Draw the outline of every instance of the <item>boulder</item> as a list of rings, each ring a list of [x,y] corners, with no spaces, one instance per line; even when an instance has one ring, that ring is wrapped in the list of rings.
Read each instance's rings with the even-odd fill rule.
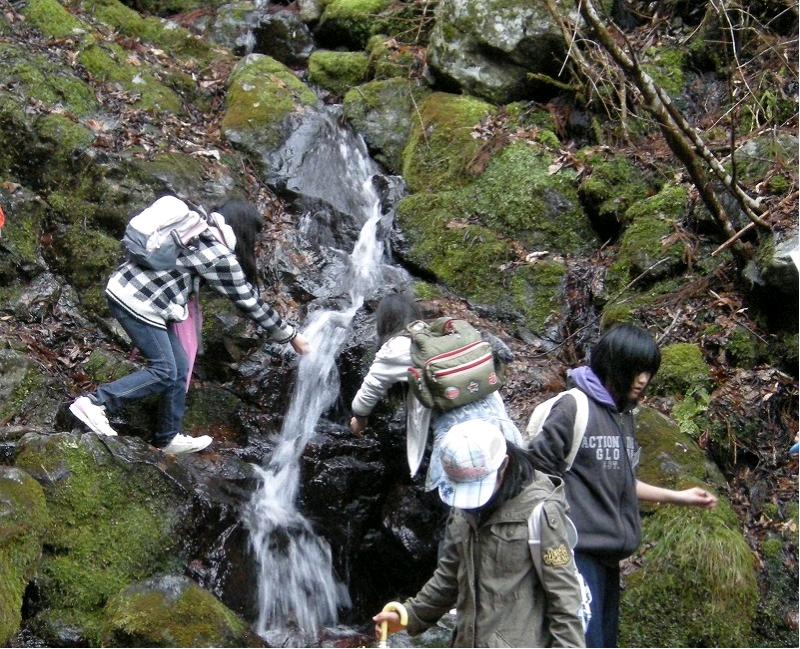
[[[639,477],[646,482],[675,489],[699,486],[715,493],[720,500],[714,510],[655,505],[645,512],[643,522],[643,541],[640,549],[627,564],[631,571],[626,577],[621,603],[620,646],[750,646],[750,637],[758,596],[755,559],[742,532],[735,512],[722,492],[726,484],[718,469],[707,461],[702,452],[688,436],[682,434],[674,423],[654,410],[642,407],[638,415],[637,436],[642,447]]]
[[[316,105],[318,101],[316,95],[307,87],[285,66],[271,57],[259,54],[251,54],[242,59],[232,72],[226,97],[226,110],[221,122],[221,130],[224,136],[236,146],[260,159],[279,148],[294,130],[291,118],[293,114]]]
[[[20,626],[24,591],[36,569],[41,555],[44,533],[48,523],[48,514],[42,487],[28,474],[16,467],[0,466],[0,642],[6,647]]]
[[[389,5],[391,0],[331,0],[325,6],[316,31],[317,36],[323,44],[338,45],[344,45],[353,49],[363,49],[372,34],[376,16]]]
[[[315,48],[314,39],[309,29],[297,13],[286,10],[279,10],[262,14],[258,20],[253,31],[255,52],[269,55],[289,66],[296,67],[304,65]]]
[[[431,33],[428,51],[428,62],[433,72],[443,83],[498,104],[531,97],[536,87],[529,76],[532,72],[556,77],[563,59],[564,45],[560,29],[552,19],[543,3],[501,0],[443,0],[436,9],[436,23]]]
[[[247,646],[244,641],[247,628],[246,623],[211,594],[186,577],[169,575],[155,578],[131,585],[116,595],[106,604],[102,636],[103,646],[192,647],[236,647]]]
[[[309,81],[337,95],[341,95],[351,88],[365,81],[367,77],[369,68],[369,58],[364,52],[345,52],[318,50],[310,56],[308,63],[309,67]]]
[[[403,150],[411,132],[415,114],[414,105],[422,103],[427,94],[427,90],[404,78],[396,77],[391,79],[373,81],[356,87],[346,93],[343,102],[343,111],[346,118],[363,137],[373,156],[392,173],[399,173],[402,166],[402,158]]]

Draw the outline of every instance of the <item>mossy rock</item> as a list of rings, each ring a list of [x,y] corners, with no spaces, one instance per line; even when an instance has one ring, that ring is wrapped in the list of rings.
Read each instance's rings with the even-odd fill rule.
[[[643,647],[698,647],[705,646],[752,647],[752,629],[758,595],[754,557],[739,527],[738,519],[727,501],[721,498],[716,508],[710,511],[666,506],[644,519],[642,550],[634,556],[634,562],[642,567],[627,577],[621,600],[620,646]]]
[[[227,2],[227,0],[135,0],[128,4],[133,4],[138,10],[152,15],[167,16],[189,12],[189,11],[202,8],[217,7]]]
[[[343,113],[357,131],[361,134],[376,159],[394,173],[399,173],[402,167],[403,150],[410,134],[415,115],[414,106],[422,103],[429,91],[404,78],[393,78],[384,80],[377,80],[355,87],[346,94],[343,101]]]
[[[644,175],[627,157],[619,155],[609,155],[589,149],[579,152],[579,156],[587,166],[588,173],[583,174],[578,191],[581,201],[601,236],[608,236],[617,231],[628,208],[649,195],[650,189]]]
[[[419,107],[418,119],[414,120],[413,127],[403,154],[402,174],[411,191],[438,191],[461,187],[473,180],[467,168],[481,147],[481,142],[472,137],[472,131],[485,118],[493,114],[496,110],[489,104],[473,97],[436,92],[427,97]]]
[[[309,80],[323,88],[339,95],[344,94],[348,90],[366,80],[369,68],[369,58],[364,52],[345,52],[318,50],[312,53],[308,61]]]
[[[564,262],[541,260],[536,263],[524,266],[516,271],[510,281],[510,289],[513,307],[523,315],[526,327],[532,332],[544,334],[551,320],[560,314],[562,287],[567,270]]]
[[[238,414],[243,405],[241,400],[228,390],[209,384],[191,388],[187,397],[187,409],[183,423],[184,433],[194,436],[209,434],[216,440],[225,439],[235,439],[242,433],[239,421]]]
[[[21,275],[30,276],[43,269],[44,265],[40,251],[40,243],[45,215],[43,202],[28,190],[20,188],[12,193],[0,186],[0,205],[7,216],[0,246],[0,285],[11,283]]]
[[[253,332],[249,319],[227,298],[210,292],[203,292],[201,298],[203,315],[202,338],[204,350],[202,355],[198,357],[195,371],[199,377],[222,381],[231,380],[231,364],[239,361],[258,344],[259,340]]]
[[[191,647],[229,647],[246,646],[243,641],[247,627],[246,623],[211,594],[184,576],[165,576],[132,585],[111,599],[107,605],[105,613],[107,620],[103,626],[102,637],[103,646]]]
[[[221,122],[222,133],[228,140],[247,151],[259,155],[278,148],[289,135],[290,127],[286,120],[294,113],[318,104],[317,96],[293,74],[291,70],[271,57],[255,54],[243,58],[232,73],[226,98],[226,110]]]
[[[762,597],[759,602],[755,625],[756,636],[753,646],[774,647],[790,647],[797,643],[797,630],[793,628],[790,621],[793,615],[798,609],[798,576],[797,565],[794,560],[796,533],[791,534],[783,533],[788,539],[771,533],[763,542],[761,548],[761,555],[764,565],[761,576]],[[796,519],[793,530],[797,529]]]
[[[91,31],[90,27],[71,13],[57,0],[29,0],[22,12],[28,23],[35,27],[45,35],[54,39],[62,39],[79,37]]]
[[[680,271],[684,265],[684,246],[675,236],[675,226],[685,214],[688,199],[688,195],[684,187],[666,186],[656,195],[640,201],[629,208],[625,213],[624,220],[630,223],[622,235],[616,260],[609,270],[607,278],[608,291],[614,293],[635,278],[646,272],[645,276],[640,278],[639,286],[646,286]]]
[[[122,34],[157,46],[169,54],[186,62],[192,58],[200,65],[208,65],[214,60],[226,56],[224,52],[211,48],[206,41],[174,23],[170,23],[154,17],[145,17],[117,0],[82,0],[81,6],[94,17]]]
[[[520,142],[510,145],[494,156],[480,177],[462,192],[464,207],[468,214],[477,216],[482,223],[519,241],[529,250],[548,250],[571,254],[590,251],[595,241],[589,222],[581,208],[575,189],[575,173],[565,168],[556,173],[549,173],[554,155],[541,146]]]
[[[0,349],[0,368],[2,376],[0,383],[0,421],[49,427],[54,424],[61,398],[60,389],[55,379],[44,372],[26,354],[10,349]]]
[[[123,377],[140,368],[133,363],[119,358],[119,357],[101,348],[95,348],[91,353],[82,367],[84,371],[94,383],[99,384],[112,382]]]
[[[661,365],[651,385],[651,391],[656,394],[676,396],[680,396],[699,389],[709,389],[711,385],[710,367],[706,362],[701,348],[695,343],[677,343],[663,347],[661,353]]]
[[[54,268],[65,276],[80,295],[82,303],[88,312],[104,316],[108,314],[107,302],[104,296],[105,280],[119,264],[122,259],[122,249],[119,240],[97,230],[76,225],[62,229],[55,235],[53,249],[48,255],[48,260]]]
[[[747,369],[751,369],[768,356],[769,350],[764,342],[750,330],[741,326],[737,326],[730,334],[725,349],[726,356],[729,358],[733,366]]]
[[[642,449],[637,477],[645,482],[671,489],[681,489],[697,485],[711,487],[712,491],[718,492],[726,487],[725,478],[718,467],[708,459],[692,437],[681,431],[675,422],[652,408],[640,406],[636,418],[636,429],[637,439]],[[643,503],[646,509],[658,509],[660,505],[650,505]]]
[[[358,49],[363,49],[374,30],[380,30],[382,25],[376,23],[376,18],[387,6],[391,0],[332,0],[327,3],[320,19],[317,31],[319,37],[325,42],[341,44]]]
[[[100,438],[94,434],[78,435],[61,433],[47,436],[28,434],[20,442],[16,465],[30,474],[43,486],[51,521],[47,529],[47,547],[37,579],[41,608],[57,618],[64,618],[86,638],[90,645],[99,645],[100,627],[107,602],[129,584],[182,567],[181,551],[182,543],[176,530],[185,514],[186,496],[167,473],[168,467],[158,465],[164,457],[135,438]]]
[[[409,78],[412,72],[416,70],[419,65],[414,48],[399,43],[394,39],[382,34],[376,34],[369,39],[366,49],[369,57],[370,69],[375,80],[391,79],[396,77]]]
[[[62,107],[66,111],[78,116],[91,115],[99,110],[99,105],[95,97],[94,90],[84,81],[72,73],[67,67],[57,65],[51,61],[26,49],[9,44],[0,44],[0,74],[7,84],[14,83],[24,98],[40,101],[48,108]]]
[[[82,50],[77,59],[97,81],[115,84],[131,96],[133,105],[144,110],[157,113],[164,112],[180,113],[182,109],[181,99],[173,90],[161,83],[153,73],[147,69],[134,65],[128,61],[128,52],[117,44],[92,44]]]
[[[0,644],[6,647],[20,626],[24,591],[35,571],[41,555],[44,532],[48,525],[48,514],[41,486],[28,474],[16,467],[0,466]]]
[[[684,69],[686,54],[683,50],[665,47],[651,47],[646,50],[642,64],[642,68],[650,75],[654,82],[666,91],[672,97],[678,97],[683,90],[685,85]]]

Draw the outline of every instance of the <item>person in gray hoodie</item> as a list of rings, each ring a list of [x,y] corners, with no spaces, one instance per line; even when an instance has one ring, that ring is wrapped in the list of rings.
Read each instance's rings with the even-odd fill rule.
[[[567,471],[566,460],[572,446],[577,405],[574,396],[567,394],[556,402],[538,434],[529,444],[529,449],[541,471],[564,478],[571,515],[578,532],[578,541],[575,551],[576,563],[590,589],[592,597],[592,617],[586,633],[586,644],[590,647],[617,647],[619,608],[619,561],[635,552],[641,540],[638,500],[710,508],[716,506],[717,498],[700,487],[677,491],[651,485],[637,479],[636,474],[640,452],[636,438],[633,410],[660,365],[660,353],[654,340],[646,330],[630,325],[621,325],[607,331],[591,350],[590,365],[568,371],[568,383],[588,396],[589,414],[585,435],[571,468]]]

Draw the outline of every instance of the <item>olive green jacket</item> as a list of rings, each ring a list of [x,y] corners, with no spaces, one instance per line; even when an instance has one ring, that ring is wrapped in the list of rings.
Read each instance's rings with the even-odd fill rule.
[[[474,515],[455,509],[448,525],[443,552],[434,574],[415,597],[405,603],[409,616],[407,631],[412,635],[419,634],[455,606],[457,615],[453,647],[585,647],[585,639],[578,613],[582,600],[567,536],[566,519],[567,508],[562,480],[537,472],[532,482],[516,497],[501,505],[479,526]],[[545,499],[541,528],[543,580],[538,579],[531,557],[528,541],[528,519],[534,506]]]

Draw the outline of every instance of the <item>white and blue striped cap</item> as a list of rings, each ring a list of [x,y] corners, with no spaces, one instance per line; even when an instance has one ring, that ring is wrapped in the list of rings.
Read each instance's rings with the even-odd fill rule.
[[[446,504],[462,509],[472,509],[480,507],[487,502],[495,490],[497,472],[506,456],[506,441],[500,430],[494,425],[484,420],[474,419],[453,425],[444,435],[441,442],[441,458],[443,474],[439,487],[439,495]]]

